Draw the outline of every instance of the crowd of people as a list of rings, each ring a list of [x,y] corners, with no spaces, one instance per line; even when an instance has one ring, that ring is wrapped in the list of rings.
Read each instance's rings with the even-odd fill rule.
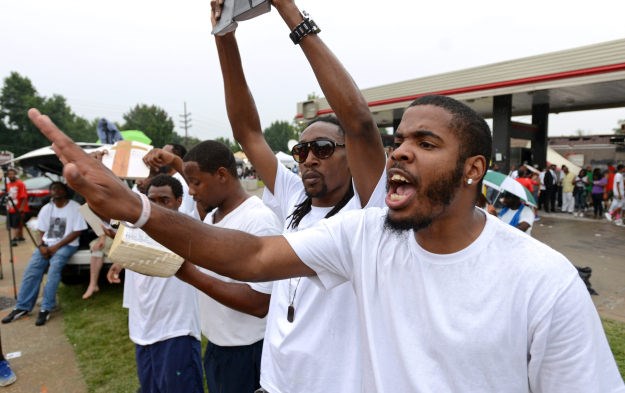
[[[217,141],[204,141],[183,154],[166,147],[149,151],[144,160],[153,173],[133,190],[107,170],[95,156],[88,156],[36,108],[29,111],[31,120],[51,142],[64,165],[64,177],[100,217],[129,223],[186,260],[173,278],[158,278],[127,272],[123,305],[129,308],[129,337],[136,345],[136,361],[142,392],[202,392],[202,366],[210,392],[440,392],[463,391],[506,392],[625,392],[622,381],[595,308],[573,265],[561,254],[525,234],[527,210],[512,195],[504,195],[507,224],[476,206],[492,151],[491,131],[485,121],[468,106],[445,96],[421,96],[407,108],[394,136],[394,149],[386,156],[376,123],[357,85],[292,0],[273,0],[273,4],[307,58],[336,117],[322,117],[308,124],[290,153],[299,166],[297,175],[279,163],[263,136],[258,113],[244,73],[234,32],[215,37],[223,79],[226,105],[233,134],[266,186],[262,201],[242,189],[233,152]],[[30,311],[41,258],[52,258],[64,248],[70,250],[73,233],[83,225],[78,219],[72,226],[39,228],[46,236],[31,260],[33,278],[4,323],[13,322]],[[541,207],[550,211],[556,208],[558,175],[549,170],[533,179],[520,168],[519,177],[535,188],[545,186]],[[212,0],[212,25],[220,16],[222,1]],[[193,203],[190,211],[181,211],[186,186]],[[120,266],[113,266],[108,275],[110,282],[119,282]],[[209,341],[202,360],[199,350],[200,331]],[[50,299],[43,301],[40,316],[55,304]]]
[[[554,164],[549,164],[541,171],[530,165],[521,165],[509,174],[528,189],[535,197],[538,203],[537,209],[549,213],[563,213],[570,214],[576,217],[591,217],[595,219],[606,219],[619,226],[624,226],[621,214],[624,199],[623,182],[624,164],[608,165],[604,168],[587,166],[574,173],[565,165],[559,167]]]

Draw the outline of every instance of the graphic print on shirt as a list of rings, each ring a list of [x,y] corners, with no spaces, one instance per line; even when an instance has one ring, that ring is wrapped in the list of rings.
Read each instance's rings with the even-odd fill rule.
[[[66,218],[58,217],[51,217],[50,220],[49,230],[47,235],[48,238],[59,239],[63,238],[67,224]]]

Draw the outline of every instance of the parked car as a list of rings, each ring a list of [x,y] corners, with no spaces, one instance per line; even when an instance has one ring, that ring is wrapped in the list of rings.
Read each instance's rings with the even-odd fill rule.
[[[54,181],[58,181],[60,177],[56,175],[49,174],[44,176],[39,176],[22,180],[27,189],[29,209],[30,211],[26,216],[26,222],[30,218],[38,215],[40,210],[50,199],[49,185]],[[0,207],[0,215],[7,215],[7,204],[3,203]],[[5,195],[4,184],[0,192],[0,199]]]

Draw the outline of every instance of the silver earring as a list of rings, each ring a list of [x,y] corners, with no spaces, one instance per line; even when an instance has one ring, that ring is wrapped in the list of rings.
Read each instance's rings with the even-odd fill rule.
[[[473,183],[473,179],[472,178],[468,178],[470,179],[467,179],[467,184],[470,185]]]

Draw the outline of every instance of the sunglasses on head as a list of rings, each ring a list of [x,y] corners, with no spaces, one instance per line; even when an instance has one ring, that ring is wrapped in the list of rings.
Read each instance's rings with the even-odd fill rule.
[[[326,159],[332,156],[336,147],[345,147],[345,144],[340,144],[330,140],[321,139],[323,140],[316,140],[308,142],[301,142],[292,147],[291,154],[296,162],[301,163],[305,162],[310,151],[319,159]]]

